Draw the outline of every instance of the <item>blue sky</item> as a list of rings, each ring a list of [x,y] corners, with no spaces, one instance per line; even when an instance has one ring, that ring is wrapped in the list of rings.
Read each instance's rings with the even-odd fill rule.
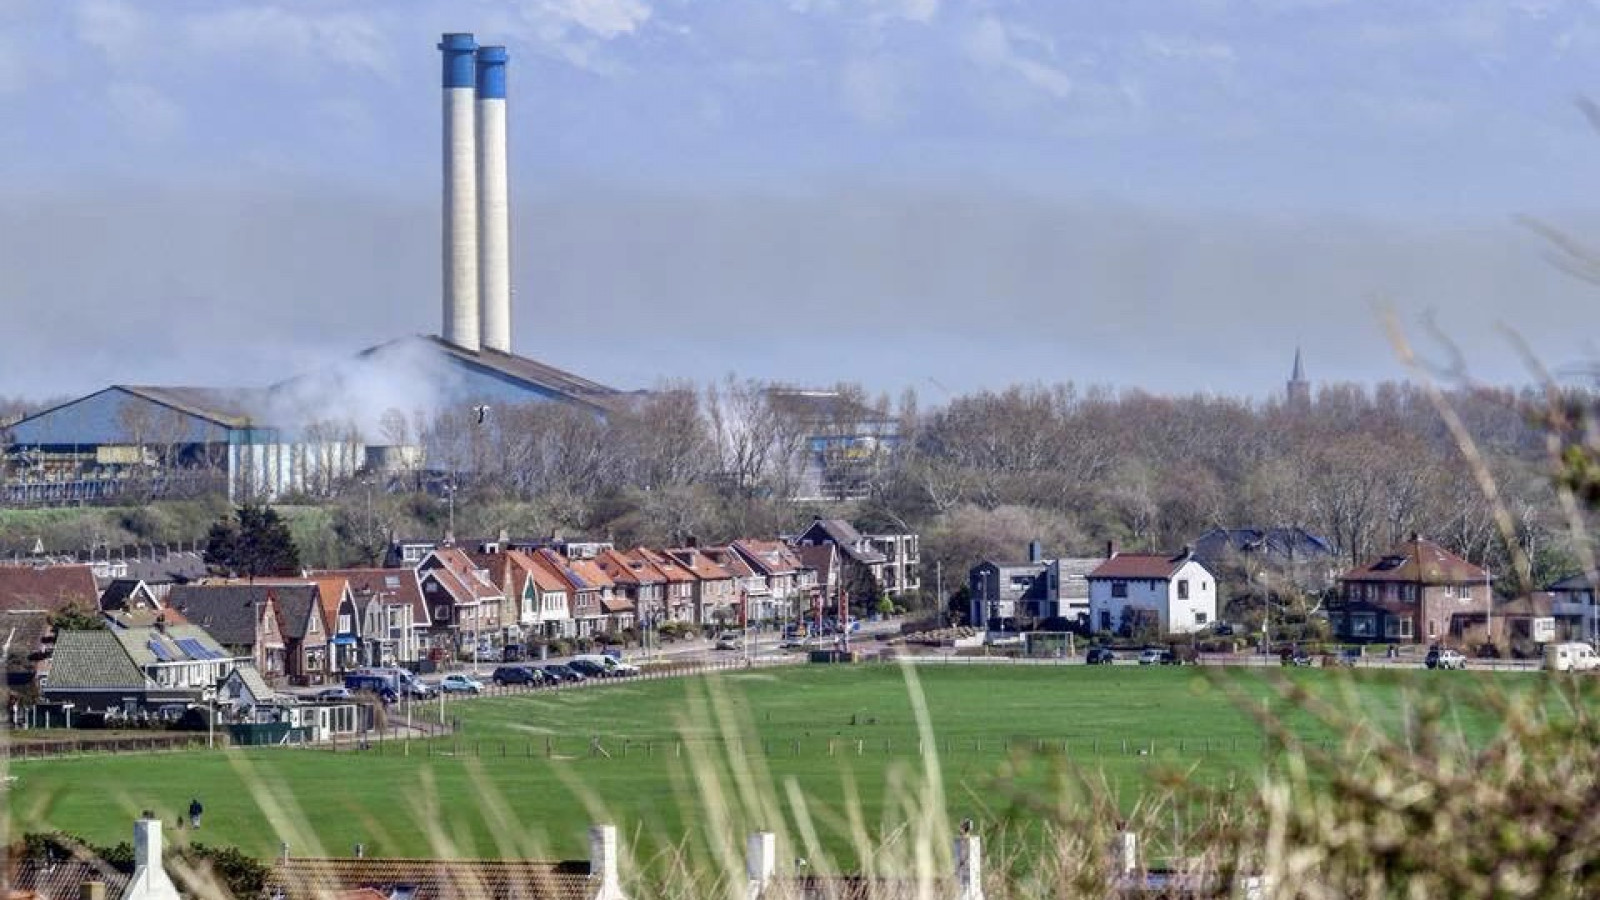
[[[1529,213],[1600,241],[1600,139],[1572,102],[1600,90],[1600,12],[1588,3],[1232,0],[1089,2],[910,0],[536,0],[489,2],[310,0],[263,3],[0,0],[0,267],[0,306],[35,339],[0,363],[0,393],[61,394],[114,382],[243,383],[263,381],[396,335],[437,330],[438,33],[459,30],[509,46],[517,350],[627,388],[727,373],[798,382],[860,381],[875,389],[963,390],[1029,380],[1260,393],[1280,382],[1298,342],[1315,377],[1372,380],[1399,374],[1373,309],[1392,306],[1408,324],[1431,312],[1489,381],[1524,377],[1496,326],[1515,327],[1555,366],[1587,361],[1593,349],[1572,325],[1600,296],[1547,264],[1544,244],[1510,220]]]

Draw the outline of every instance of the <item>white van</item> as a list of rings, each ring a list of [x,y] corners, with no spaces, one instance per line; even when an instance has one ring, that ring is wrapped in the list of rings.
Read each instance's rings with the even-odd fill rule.
[[[641,672],[638,667],[620,660],[608,655],[596,654],[584,654],[571,657],[573,662],[583,661],[599,667],[604,670],[608,677],[625,677],[637,675]]]
[[[1545,645],[1544,667],[1548,670],[1555,671],[1585,671],[1600,668],[1600,656],[1590,644],[1582,642],[1568,642]]]

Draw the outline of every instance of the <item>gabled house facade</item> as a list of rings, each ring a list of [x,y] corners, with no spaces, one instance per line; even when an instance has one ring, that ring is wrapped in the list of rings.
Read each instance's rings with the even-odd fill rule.
[[[538,557],[546,566],[557,574],[565,585],[569,596],[568,612],[572,636],[589,636],[602,631],[606,614],[602,604],[602,596],[610,587],[608,578],[604,585],[591,580],[579,572],[566,557],[552,549],[544,548],[537,551]]]
[[[864,535],[869,546],[884,557],[881,572],[880,588],[888,597],[895,598],[919,592],[921,588],[920,538],[916,533],[883,533]]]
[[[428,628],[427,609],[415,569],[354,568],[310,572],[313,577],[329,576],[342,578],[348,583],[360,622],[358,659],[363,666],[392,666],[416,662],[420,658],[424,636]]]
[[[576,634],[576,624],[572,616],[574,602],[573,591],[557,566],[544,558],[539,550],[531,550],[524,553],[527,560],[534,594],[534,612],[533,635],[545,639],[570,638]]]
[[[738,627],[758,621],[761,610],[770,610],[772,605],[767,579],[751,567],[741,555],[730,546],[705,546],[701,551],[731,575],[733,583],[733,605],[729,627]]]
[[[650,561],[666,581],[667,621],[692,621],[699,626],[714,622],[718,610],[725,610],[733,604],[733,581],[723,569],[695,548],[657,550],[637,547],[634,552]]]
[[[1330,605],[1329,616],[1336,639],[1355,642],[1440,643],[1464,647],[1486,640],[1492,591],[1488,572],[1416,534],[1387,553],[1341,575],[1338,600]]]
[[[801,614],[802,609],[809,607],[809,595],[802,588],[802,564],[792,549],[782,541],[745,539],[732,542],[732,548],[754,572],[765,580],[767,603],[752,606],[752,622],[791,621]]]
[[[1593,642],[1600,636],[1600,621],[1597,617],[1596,592],[1587,575],[1579,572],[1550,584],[1547,588],[1550,598],[1552,616],[1566,621],[1566,630],[1573,640],[1587,640]]]
[[[1187,548],[1177,555],[1115,553],[1088,574],[1091,627],[1098,631],[1132,632],[1142,624],[1154,626],[1160,634],[1179,634],[1196,632],[1215,622],[1217,615],[1215,579]]]
[[[416,571],[430,616],[432,644],[437,656],[449,656],[476,653],[482,645],[488,644],[491,650],[499,642],[500,610],[504,598],[488,572],[479,566],[460,548],[448,546],[434,549],[418,565]]]
[[[287,643],[280,628],[275,589],[264,585],[187,584],[174,586],[167,596],[167,607],[211,635],[232,657],[249,659],[261,674],[268,679],[281,679],[288,675]]]
[[[593,561],[613,582],[615,594],[631,603],[636,620],[644,625],[666,620],[668,580],[659,567],[638,551],[624,552],[609,547],[597,554]]]
[[[307,685],[324,684],[330,676],[329,665],[330,637],[324,624],[319,587],[315,584],[285,584],[266,586],[273,598],[279,632],[283,637],[286,676],[292,684]]]
[[[902,550],[901,573],[896,577],[902,584],[891,592],[886,582],[886,568],[888,557],[872,539],[862,534],[846,520],[817,518],[791,542],[797,545],[833,544],[839,552],[841,565],[838,581],[843,589],[855,593],[860,593],[863,585],[869,583],[886,592],[897,593],[904,589],[904,550]],[[891,540],[884,542],[892,545],[899,543]],[[916,568],[920,567],[919,555]],[[858,602],[863,598],[855,597]]]

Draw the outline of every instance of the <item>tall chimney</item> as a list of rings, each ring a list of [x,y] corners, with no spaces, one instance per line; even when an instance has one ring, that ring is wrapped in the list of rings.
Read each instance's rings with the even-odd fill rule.
[[[180,895],[164,868],[163,857],[162,823],[154,814],[146,812],[134,824],[134,840],[135,870],[119,900],[180,900]]]
[[[590,859],[589,863],[591,884],[588,894],[595,900],[627,900],[621,888],[618,856],[619,850],[617,828],[612,825],[594,825],[589,830]]]
[[[958,900],[983,900],[981,838],[977,835],[969,833],[967,828],[963,828],[963,833],[956,837],[953,848],[956,872],[955,894]]]
[[[747,896],[750,900],[758,900],[774,879],[776,872],[776,837],[774,832],[755,832],[748,835],[746,857],[747,879],[748,883]]]
[[[443,72],[443,334],[447,342],[475,353],[479,348],[478,255],[475,133],[474,126],[475,40],[472,34],[445,34],[438,48],[442,52]]]
[[[509,56],[504,46],[485,46],[478,49],[476,58],[477,124],[477,153],[479,288],[482,346],[488,349],[509,353],[511,349],[511,311],[509,246],[506,105],[506,65]]]

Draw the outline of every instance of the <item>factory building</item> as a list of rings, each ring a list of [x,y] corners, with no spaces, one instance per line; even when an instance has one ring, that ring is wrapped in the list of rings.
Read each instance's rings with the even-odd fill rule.
[[[0,504],[86,501],[122,495],[135,485],[153,495],[184,487],[195,493],[226,487],[231,499],[272,500],[291,493],[322,493],[340,480],[402,460],[420,466],[428,447],[396,446],[379,422],[386,412],[428,416],[444,411],[539,402],[567,403],[601,416],[620,391],[512,352],[506,47],[478,45],[472,34],[446,34],[438,46],[442,61],[442,318],[440,336],[405,337],[367,349],[326,368],[259,389],[117,385],[24,418],[0,430],[5,456],[0,471]]]

